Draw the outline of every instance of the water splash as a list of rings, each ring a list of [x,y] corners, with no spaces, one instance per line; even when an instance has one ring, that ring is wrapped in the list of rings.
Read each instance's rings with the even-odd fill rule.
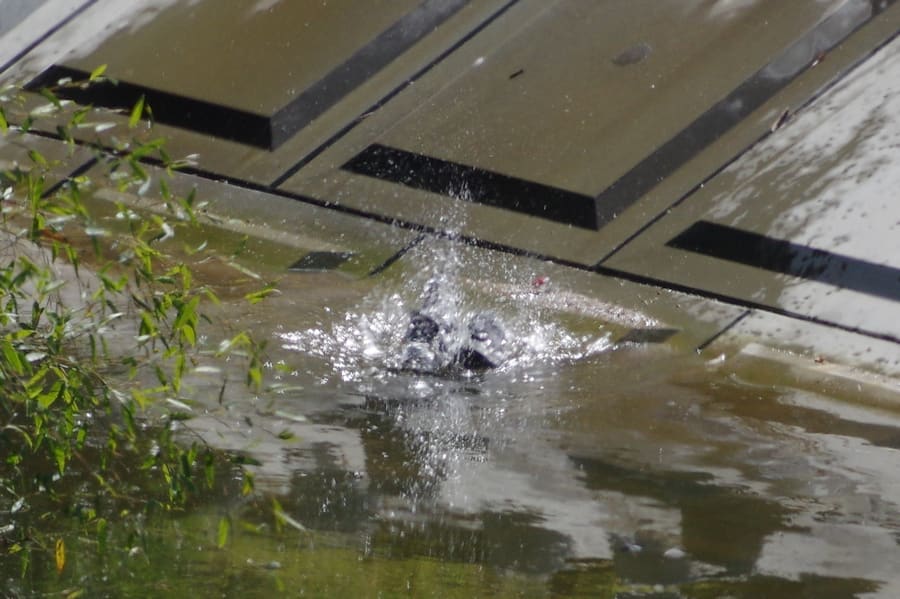
[[[328,362],[344,382],[382,380],[398,374],[419,375],[425,373],[472,377],[475,373],[459,355],[473,339],[494,341],[494,356],[498,355],[495,373],[520,373],[534,367],[575,361],[605,351],[611,347],[609,335],[603,331],[592,335],[575,335],[559,322],[559,316],[548,309],[540,291],[532,286],[532,275],[504,284],[504,292],[487,298],[478,293],[480,282],[465,277],[459,253],[445,248],[428,250],[421,266],[401,290],[376,289],[354,309],[329,326],[281,333],[280,338],[285,349],[315,356]],[[426,312],[440,330],[439,340],[425,343],[410,331],[413,318]],[[502,335],[489,334],[492,326],[502,327]]]
[[[545,278],[504,268],[498,269],[506,279],[496,289],[476,278],[490,259],[482,253],[474,257],[468,256],[465,244],[460,241],[467,220],[465,201],[440,204],[434,216],[442,230],[441,234],[420,245],[407,259],[413,264],[401,289],[375,289],[359,306],[330,327],[288,332],[280,335],[285,349],[311,354],[328,361],[345,382],[383,380],[399,373],[473,376],[477,366],[499,366],[493,372],[519,372],[533,367],[576,360],[607,350],[611,345],[608,335],[602,331],[596,335],[575,335],[563,327],[543,297]],[[469,195],[464,182],[452,195],[463,200]],[[473,351],[488,362],[467,360],[467,353]]]

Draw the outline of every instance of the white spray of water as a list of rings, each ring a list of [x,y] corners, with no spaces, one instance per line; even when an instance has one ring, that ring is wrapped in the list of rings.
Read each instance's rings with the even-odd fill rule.
[[[426,250],[418,258],[422,265],[401,290],[376,289],[356,308],[328,327],[293,331],[280,334],[284,349],[310,354],[330,362],[335,372],[346,382],[383,378],[404,369],[404,358],[411,313],[421,308],[429,288],[438,287],[440,296],[432,310],[437,310],[442,321],[448,324],[448,335],[454,336],[446,344],[456,348],[468,333],[467,325],[479,314],[493,314],[503,326],[505,332],[502,350],[505,359],[494,372],[524,372],[533,367],[575,361],[607,350],[611,345],[607,334],[575,335],[559,323],[531,287],[531,276],[526,276],[511,285],[522,290],[501,297],[479,298],[471,290],[478,287],[478,282],[465,277],[459,253],[451,248],[456,244],[440,244],[439,248]]]
[[[434,362],[442,368],[456,351],[466,343],[473,322],[485,315],[501,324],[504,332],[501,350],[503,360],[495,372],[520,372],[536,366],[572,361],[604,351],[612,346],[606,334],[583,336],[574,335],[554,320],[555,316],[537,296],[539,292],[532,287],[533,273],[522,274],[503,269],[506,289],[518,290],[489,297],[476,293],[483,282],[477,280],[484,269],[484,253],[467,260],[463,244],[458,241],[466,221],[464,202],[455,201],[439,205],[437,217],[443,236],[422,244],[405,259],[413,262],[412,273],[400,289],[376,289],[353,311],[346,314],[327,330],[321,328],[288,332],[280,335],[285,349],[311,354],[331,362],[335,372],[348,382],[386,378],[392,373],[405,370],[411,315],[426,304],[443,331],[441,343],[449,348],[450,358]],[[465,199],[468,192],[464,184],[450,195]]]

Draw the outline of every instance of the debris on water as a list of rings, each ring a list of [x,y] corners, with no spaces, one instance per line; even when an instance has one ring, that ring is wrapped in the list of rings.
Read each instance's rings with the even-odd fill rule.
[[[770,127],[770,132],[774,132],[781,128],[790,120],[792,115],[789,109],[784,109],[775,120]]]
[[[533,278],[531,285],[533,289],[537,292],[538,291],[542,291],[546,289],[548,284],[550,280],[547,276],[543,275],[539,275]]]
[[[674,547],[667,550],[663,553],[663,557],[674,560],[682,559],[686,557],[686,552],[679,548]]]
[[[633,65],[642,62],[648,58],[652,52],[652,46],[646,42],[641,42],[627,48],[612,58],[612,63],[621,67]]]
[[[630,553],[634,554],[639,553],[643,550],[643,546],[637,543],[635,540],[623,535],[614,534],[611,539],[614,550],[624,553]]]
[[[306,417],[300,414],[295,414],[291,413],[281,410],[275,410],[274,413],[275,416],[283,419],[299,423],[304,423],[308,421]]]

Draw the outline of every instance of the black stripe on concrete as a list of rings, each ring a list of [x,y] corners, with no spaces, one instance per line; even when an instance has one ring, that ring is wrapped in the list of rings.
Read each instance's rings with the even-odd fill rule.
[[[597,229],[594,199],[589,196],[509,176],[486,170],[374,143],[343,165],[342,169],[353,173],[399,184],[412,188],[490,206],[503,208],[587,229]]]
[[[142,96],[152,110],[154,121],[262,148],[271,148],[272,140],[269,117],[214,103],[153,89],[123,81],[105,79],[84,87],[77,85],[63,86],[53,90],[58,97],[72,100],[80,104],[125,109],[131,109]],[[42,88],[57,86],[59,80],[69,78],[76,82],[88,80],[90,73],[66,66],[53,65],[26,84],[26,90],[36,91]]]
[[[300,170],[355,128],[371,114],[382,107],[413,83],[429,72],[433,68],[499,18],[521,0],[510,0],[502,6],[407,79],[384,96],[371,105],[354,119],[342,127],[318,146],[304,156],[284,172],[271,183],[270,187],[278,187],[293,176]]]
[[[897,0],[870,0],[870,2],[847,2],[792,44],[768,64],[750,77],[685,128],[645,158],[607,188],[597,195],[597,220],[599,228],[609,223],[643,196],[773,97],[818,60],[870,20],[894,4]]]
[[[273,148],[280,145],[386,66],[468,4],[469,0],[425,0],[416,8],[404,16],[355,53],[351,57],[308,88],[289,104],[272,115]]]
[[[753,313],[751,310],[745,310],[729,323],[706,340],[697,346],[696,350],[698,353],[702,352],[716,341],[735,327],[746,318]]]
[[[900,301],[900,269],[874,263],[718,224],[700,220],[665,244],[675,248],[803,279],[827,284],[895,301]]]
[[[259,114],[217,103],[168,92],[121,80],[116,83],[108,81],[85,87],[65,87],[56,91],[57,95],[80,103],[111,108],[130,109],[142,95],[153,111],[154,118],[158,122],[269,150],[277,148],[455,14],[470,0],[424,0],[419,6],[405,15],[286,105],[271,115]],[[74,80],[87,80],[89,73],[62,65],[53,65],[30,82],[25,88],[32,91],[56,85],[59,79],[70,77]]]

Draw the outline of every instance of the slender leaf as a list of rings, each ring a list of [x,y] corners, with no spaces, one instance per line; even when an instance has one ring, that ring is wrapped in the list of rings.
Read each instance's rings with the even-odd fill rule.
[[[65,545],[64,540],[60,538],[56,541],[54,554],[55,558],[55,563],[58,574],[61,574],[65,567],[66,559]]]
[[[143,115],[145,102],[145,96],[142,94],[132,109],[128,124],[129,128],[134,128],[138,123]]]
[[[227,543],[231,526],[230,520],[227,516],[223,516],[219,521],[218,525],[217,540],[217,547],[220,549],[224,548]]]
[[[107,68],[108,64],[101,64],[92,71],[89,77],[89,81],[94,81],[103,76]]]

